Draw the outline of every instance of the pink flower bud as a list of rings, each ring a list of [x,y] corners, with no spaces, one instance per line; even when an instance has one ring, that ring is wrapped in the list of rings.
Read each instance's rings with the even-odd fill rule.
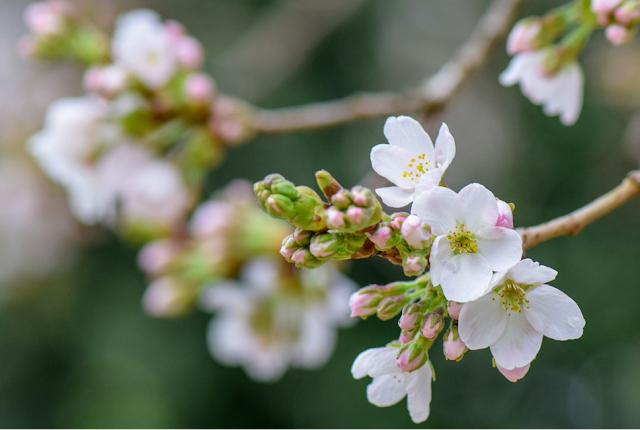
[[[161,273],[164,268],[178,257],[180,250],[176,243],[170,240],[164,239],[166,240],[159,240],[149,243],[140,250],[137,257],[138,265],[144,272],[150,275],[156,275]]]
[[[349,306],[351,310],[351,317],[364,317],[372,315],[377,312],[377,306],[380,302],[382,298],[381,294],[373,292],[362,293],[358,292],[352,294],[349,300]]]
[[[401,228],[401,233],[403,237],[412,248],[417,249],[423,249],[426,241],[428,241],[431,237],[431,233],[429,229],[425,228],[424,224],[418,216],[414,215],[410,215],[403,221]]]
[[[624,25],[628,25],[637,20],[640,19],[640,2],[627,2],[614,11],[614,16],[618,22]]]
[[[185,35],[185,31],[184,26],[180,23],[176,21],[172,20],[167,20],[164,26],[164,30],[170,41],[175,45],[177,45],[182,37]]]
[[[403,351],[402,351],[396,361],[401,371],[406,372],[410,372],[420,367],[423,363],[425,353],[423,349],[410,361],[410,355],[411,348],[407,348]]]
[[[416,323],[420,314],[419,312],[408,313],[410,314],[403,313],[398,322],[399,327],[404,330],[412,330],[416,327]]]
[[[454,331],[450,330],[443,344],[444,348],[444,353],[447,359],[452,360],[457,360],[461,358],[466,350],[466,346],[462,340],[459,336],[454,339]]]
[[[199,41],[190,36],[183,36],[178,41],[175,47],[175,54],[178,61],[184,67],[191,69],[199,68],[202,64],[204,57],[204,51]]]
[[[403,345],[413,340],[414,338],[414,334],[413,336],[412,332],[406,330],[402,330],[401,332],[400,339],[401,344]]]
[[[395,230],[397,231],[401,231],[401,226],[404,221],[407,218],[403,216],[396,216],[390,223],[391,227]]]
[[[408,276],[418,276],[422,274],[425,270],[428,264],[428,262],[425,257],[418,254],[409,254],[405,259],[403,263],[403,267],[404,273]]]
[[[287,236],[283,241],[282,245],[280,249],[280,254],[287,260],[291,260],[294,254],[299,248],[295,238],[291,236]]]
[[[51,35],[60,34],[64,28],[64,16],[56,7],[52,7],[50,3],[46,2],[32,3],[25,9],[24,18],[26,25],[33,33],[38,34]]]
[[[205,74],[201,73],[192,73],[186,80],[184,84],[184,92],[187,99],[191,101],[203,103],[209,103],[214,97],[216,89],[215,84],[211,78]]]
[[[123,68],[115,64],[109,66],[92,68],[87,71],[84,77],[84,85],[87,90],[98,93],[107,97],[111,97],[125,88],[128,77],[128,72]]]
[[[428,339],[433,339],[438,336],[442,328],[444,322],[442,318],[439,314],[430,313],[421,328],[421,332],[424,337]]]
[[[500,199],[496,199],[498,207],[498,217],[496,222],[496,226],[512,229],[514,228],[513,217],[513,213],[510,205]]]
[[[348,208],[352,201],[348,194],[351,193],[347,190],[343,189],[334,194],[331,198],[331,203],[339,209],[343,210]]]
[[[384,250],[389,248],[388,241],[393,237],[393,233],[390,227],[382,226],[378,228],[372,233],[367,233],[367,237],[379,248]]]
[[[232,204],[219,201],[211,201],[199,205],[193,213],[189,226],[189,230],[192,235],[199,238],[203,238],[211,236],[230,228],[236,220],[236,212]]]
[[[506,369],[502,367],[496,363],[496,366],[501,373],[511,382],[516,382],[524,377],[527,373],[530,367],[530,363],[523,367],[516,367],[512,369]]]
[[[352,190],[352,198],[354,203],[358,206],[364,207],[368,206],[369,202],[369,200],[367,194],[364,190],[365,189],[359,189],[357,188]]]
[[[609,25],[605,30],[605,36],[609,42],[615,46],[618,46],[628,42],[632,39],[635,32],[623,26],[619,25]]]
[[[516,24],[511,31],[508,37],[507,44],[507,51],[509,55],[514,55],[521,52],[530,51],[536,49],[536,45],[534,39],[537,36],[541,29],[541,25],[539,21],[532,22],[528,20],[526,21],[521,21]]]
[[[453,301],[449,301],[447,309],[449,316],[453,319],[459,319],[460,311],[461,311],[464,304]]]
[[[186,288],[177,283],[171,278],[166,277],[155,280],[151,283],[146,290],[141,301],[146,312],[155,317],[175,317],[180,315],[187,311],[191,305],[193,298]]]
[[[291,261],[297,264],[303,264],[305,261],[306,253],[309,252],[307,249],[302,248],[298,248],[291,257]]]
[[[356,224],[360,224],[363,220],[365,213],[363,209],[361,208],[352,206],[347,209],[346,214],[347,219],[352,223]]]
[[[239,120],[232,118],[219,119],[214,116],[209,123],[210,130],[224,142],[240,142],[244,138],[246,131],[244,124]]]
[[[341,228],[345,226],[345,222],[343,218],[343,213],[337,209],[333,208],[329,208],[327,211],[327,217],[326,222],[328,227],[332,229],[337,229]]]
[[[600,14],[608,14],[612,12],[623,0],[591,0],[591,9],[593,13]]]
[[[311,243],[310,247],[310,251],[315,257],[320,258],[326,258],[331,256],[336,253],[338,247],[336,241],[333,237],[332,239],[330,233],[325,235],[319,235],[315,236]]]

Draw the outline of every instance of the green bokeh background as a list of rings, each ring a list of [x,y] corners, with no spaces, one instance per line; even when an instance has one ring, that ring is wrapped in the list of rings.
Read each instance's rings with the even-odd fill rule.
[[[177,320],[152,319],[139,307],[146,280],[136,266],[134,250],[106,232],[82,249],[74,263],[49,279],[21,287],[26,293],[0,303],[0,426],[5,427],[468,427],[640,427],[640,201],[634,201],[587,227],[578,237],[554,239],[529,251],[528,256],[558,270],[560,276],[552,283],[578,302],[588,323],[581,340],[560,343],[547,339],[526,378],[513,385],[492,368],[490,351],[469,352],[460,363],[445,361],[438,340],[430,357],[437,372],[429,421],[417,426],[410,421],[405,402],[383,410],[369,404],[364,393],[368,380],[354,381],[349,373],[352,361],[361,350],[382,345],[399,335],[395,320],[383,323],[372,318],[340,333],[336,352],[325,368],[319,372],[291,370],[276,384],[256,384],[239,369],[220,366],[208,354],[204,336],[210,316],[196,312]],[[584,55],[587,79],[584,112],[575,127],[565,127],[525,100],[517,89],[500,88],[496,78],[509,62],[503,48],[495,49],[483,71],[471,79],[440,119],[446,121],[457,141],[458,157],[446,174],[454,190],[477,180],[503,199],[516,204],[516,225],[533,225],[575,209],[615,186],[638,161],[626,155],[621,142],[632,109],[610,103],[597,80],[602,52],[612,50],[598,33]],[[280,107],[346,96],[357,91],[401,90],[438,69],[455,47],[465,39],[488,2],[455,0],[369,0],[312,50],[285,82],[253,102],[265,107]],[[255,181],[274,171],[298,183],[313,183],[313,171],[326,167],[345,185],[354,185],[368,172],[370,147],[383,141],[383,117],[320,131],[261,137],[229,152],[225,165],[211,174],[206,188],[212,192],[237,176]],[[145,5],[181,22],[204,43],[208,53],[207,70],[218,78],[220,89],[243,87],[222,55],[279,3],[267,0],[152,1],[116,2],[118,11]],[[380,258],[354,262],[349,273],[359,284],[384,283],[403,278],[402,271]],[[543,13],[561,1],[527,1],[518,16]],[[6,0],[4,7],[18,19],[25,2]],[[100,11],[100,2],[83,1],[81,5]],[[81,94],[78,84],[70,95]]]

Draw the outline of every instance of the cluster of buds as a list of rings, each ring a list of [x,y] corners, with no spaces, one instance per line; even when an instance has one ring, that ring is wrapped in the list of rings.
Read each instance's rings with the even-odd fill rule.
[[[281,254],[288,262],[293,263],[298,267],[309,268],[314,268],[319,266],[330,260],[342,260],[349,259],[358,251],[362,248],[367,236],[339,232],[330,230],[323,232],[315,232],[296,228],[294,233],[284,238],[280,251]]]
[[[605,36],[613,45],[617,46],[628,42],[634,37],[638,30],[638,25],[640,22],[640,1],[636,0],[591,0],[591,11],[596,14],[599,24],[605,27]]]

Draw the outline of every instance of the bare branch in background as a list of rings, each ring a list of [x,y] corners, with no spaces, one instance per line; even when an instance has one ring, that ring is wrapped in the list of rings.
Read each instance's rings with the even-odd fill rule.
[[[215,60],[215,75],[225,81],[225,91],[253,101],[257,101],[282,84],[295,73],[304,62],[313,49],[317,45],[356,12],[368,0],[284,0],[275,4],[271,11],[260,21],[237,43]],[[226,80],[226,75],[233,79]]]
[[[521,0],[494,0],[468,39],[439,71],[416,88],[405,92],[373,93],[365,93],[333,101],[315,103],[297,107],[268,110],[256,108],[254,121],[258,131],[264,133],[278,133],[314,129],[332,126],[360,119],[386,116],[422,110],[430,115],[442,109],[469,76],[479,69],[485,62],[492,46],[509,30]]]
[[[592,202],[581,208],[569,214],[544,223],[536,226],[517,229],[523,240],[523,246],[526,250],[543,242],[559,236],[570,235],[577,235],[584,227],[616,209],[640,194],[640,170],[635,170],[630,172],[622,183],[618,186]]]

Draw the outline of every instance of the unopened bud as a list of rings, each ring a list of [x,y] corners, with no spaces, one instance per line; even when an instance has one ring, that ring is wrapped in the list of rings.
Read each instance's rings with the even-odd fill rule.
[[[515,367],[512,369],[506,369],[502,367],[496,363],[496,366],[501,373],[511,382],[516,382],[524,377],[527,373],[530,367],[530,363],[523,367]]]
[[[407,343],[412,341],[414,338],[414,331],[402,330],[401,332],[400,339],[401,345],[407,344]]]
[[[170,263],[179,255],[180,250],[176,243],[167,239],[159,240],[149,243],[140,250],[137,260],[140,268],[146,273],[150,275],[157,275]]]
[[[156,317],[175,317],[184,313],[190,308],[193,303],[194,299],[193,293],[185,286],[180,284],[173,279],[168,277],[164,277],[153,281],[147,288],[143,296],[142,301],[143,306],[147,313]]]
[[[365,211],[361,208],[352,206],[348,208],[346,212],[346,216],[349,222],[355,224],[361,224],[365,215]]]
[[[65,20],[64,16],[59,9],[55,7],[49,2],[31,3],[25,10],[24,16],[24,20],[29,30],[36,34],[51,35],[55,35],[59,34],[64,30],[65,24]]]
[[[325,233],[316,235],[311,242],[310,247],[310,251],[315,257],[320,258],[326,258],[330,257],[336,253],[339,249],[341,242],[337,237],[329,233]]]
[[[496,222],[496,226],[512,229],[514,228],[512,207],[505,202],[501,200],[496,198],[497,203],[498,207],[498,217]]]
[[[293,237],[297,243],[298,245],[305,246],[310,244],[311,243],[311,239],[315,233],[311,231],[298,228],[296,228],[293,233]]]
[[[637,28],[629,29],[621,25],[609,25],[605,30],[605,36],[610,43],[615,46],[618,46],[628,42],[631,40],[637,31]]]
[[[509,35],[507,41],[507,51],[510,56],[522,52],[535,50],[539,46],[535,43],[535,39],[542,27],[538,18],[528,18],[520,21],[514,26]]]
[[[384,251],[389,249],[393,247],[397,242],[398,238],[390,227],[381,223],[374,231],[370,233],[366,233],[367,237],[371,240],[378,249]]]
[[[350,191],[345,189],[341,189],[331,197],[331,202],[333,206],[340,210],[344,210],[348,208],[352,203]]]
[[[461,311],[463,306],[464,306],[464,303],[459,303],[455,301],[449,301],[447,308],[447,311],[449,315],[449,317],[456,320],[459,319],[460,311]]]
[[[615,10],[614,15],[618,22],[624,25],[628,25],[637,22],[640,18],[640,2],[635,0],[631,1],[628,1],[624,3],[618,8]]]
[[[327,211],[327,217],[326,221],[327,225],[330,229],[339,229],[344,227],[345,223],[342,212],[335,208],[329,208]]]
[[[190,36],[182,36],[177,42],[175,49],[176,58],[181,65],[190,69],[195,69],[201,67],[204,57],[204,51],[199,41]]]
[[[286,216],[293,211],[293,204],[290,199],[284,196],[275,194],[268,197],[266,201],[266,206],[268,211],[271,215],[280,216]]]
[[[426,361],[426,354],[421,342],[413,342],[403,349],[396,360],[399,367],[402,372],[410,372],[422,367]]]
[[[431,233],[429,229],[417,215],[410,215],[403,221],[401,228],[401,233],[403,237],[410,246],[415,249],[424,249],[431,237]]]
[[[127,70],[118,65],[113,64],[108,66],[100,67],[93,67],[86,72],[84,79],[84,85],[87,90],[97,93],[106,97],[112,97],[121,91],[126,87],[129,75]]]
[[[405,307],[402,312],[402,315],[398,322],[399,327],[404,330],[412,330],[417,326],[418,320],[422,315],[422,307],[416,303],[414,303]]]
[[[608,14],[612,12],[623,0],[591,0],[591,9],[593,13],[600,14]]]
[[[396,295],[394,296],[386,297],[379,303],[377,312],[377,316],[382,320],[387,320],[392,318],[396,316],[402,309],[407,303],[410,299],[404,295]]]
[[[198,103],[208,103],[212,101],[214,97],[216,89],[213,80],[208,75],[201,73],[193,73],[185,80],[184,87],[184,93],[187,100]]]
[[[390,225],[395,231],[400,232],[401,232],[401,228],[402,224],[404,221],[409,215],[410,214],[402,213],[396,213],[392,215],[392,219],[391,220]]]
[[[280,249],[280,253],[287,261],[291,261],[294,253],[301,247],[299,245],[291,234],[283,239],[282,245]]]
[[[349,302],[349,306],[351,310],[351,317],[366,317],[376,313],[378,305],[384,296],[378,292],[366,292],[361,290],[351,295]]]
[[[467,349],[465,344],[459,336],[458,333],[457,326],[455,326],[449,330],[445,336],[445,340],[443,343],[444,354],[448,360],[454,360],[459,361],[463,356]]]
[[[354,187],[352,190],[352,198],[354,203],[358,206],[362,207],[366,207],[370,205],[370,197],[371,199],[370,193],[367,193],[363,187]]]
[[[434,312],[429,314],[427,318],[421,328],[421,332],[424,337],[428,339],[432,339],[436,338],[443,328],[444,322],[442,315]]]
[[[403,268],[405,275],[410,276],[417,276],[421,275],[425,271],[429,264],[427,258],[423,255],[414,252],[406,256],[403,262]]]
[[[308,249],[304,248],[298,248],[291,257],[291,262],[295,263],[296,267],[308,268],[312,268],[319,267],[323,262],[318,260]]]

